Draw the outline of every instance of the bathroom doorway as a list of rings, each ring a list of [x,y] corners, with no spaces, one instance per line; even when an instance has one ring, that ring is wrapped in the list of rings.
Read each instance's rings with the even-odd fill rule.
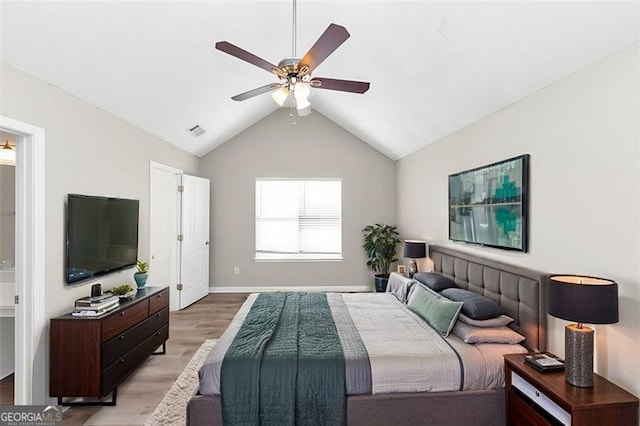
[[[15,279],[15,240],[16,232],[15,209],[15,151],[17,136],[11,133],[0,131],[0,191],[0,405],[14,405],[15,340],[15,315],[14,298],[16,294]]]
[[[14,316],[14,391],[13,400],[15,405],[42,405],[49,401],[46,388],[46,352],[45,287],[45,235],[44,231],[45,191],[44,171],[45,157],[44,143],[45,135],[44,129],[0,115],[0,132],[14,135],[16,144],[15,191],[15,256],[14,279],[15,283],[13,308]]]

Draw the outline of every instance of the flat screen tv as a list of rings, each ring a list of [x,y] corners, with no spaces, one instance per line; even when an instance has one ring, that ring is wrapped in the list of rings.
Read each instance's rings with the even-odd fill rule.
[[[74,283],[133,266],[136,262],[138,253],[138,230],[139,200],[72,194],[68,194],[67,207],[66,261],[66,283]]]
[[[449,176],[449,240],[457,241],[510,250],[527,252],[528,177],[529,155],[525,154],[495,163],[458,173]]]

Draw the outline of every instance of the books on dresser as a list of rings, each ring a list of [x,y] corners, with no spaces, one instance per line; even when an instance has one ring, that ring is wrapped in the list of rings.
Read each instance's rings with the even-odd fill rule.
[[[105,295],[103,296],[91,297],[87,297],[76,300],[74,304],[75,309],[72,315],[77,316],[96,316],[101,315],[114,309],[119,306],[119,296]]]

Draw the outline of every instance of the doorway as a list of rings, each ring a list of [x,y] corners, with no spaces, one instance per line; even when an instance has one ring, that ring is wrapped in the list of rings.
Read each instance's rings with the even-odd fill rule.
[[[48,400],[46,390],[46,329],[44,295],[45,291],[44,236],[44,214],[45,210],[44,193],[44,130],[26,123],[0,116],[0,131],[15,135],[16,147],[15,190],[15,317],[15,350],[14,405],[44,404]]]
[[[15,286],[15,190],[15,155],[16,135],[0,131],[0,143],[2,147],[0,153],[5,154],[0,161],[0,405],[14,405],[15,341],[15,320],[14,297],[16,293]]]
[[[182,170],[152,161],[150,165],[150,200],[149,211],[150,219],[149,242],[150,284],[170,287],[170,310],[174,311],[185,308],[209,293],[209,213],[210,207],[209,180],[183,174]]]

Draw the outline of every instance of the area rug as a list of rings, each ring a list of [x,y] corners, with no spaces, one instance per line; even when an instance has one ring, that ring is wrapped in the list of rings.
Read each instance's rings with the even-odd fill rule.
[[[186,424],[186,407],[189,399],[195,391],[198,385],[198,371],[211,348],[217,343],[217,339],[206,340],[194,355],[184,370],[166,394],[163,399],[149,418],[145,423],[145,426],[181,426]]]

